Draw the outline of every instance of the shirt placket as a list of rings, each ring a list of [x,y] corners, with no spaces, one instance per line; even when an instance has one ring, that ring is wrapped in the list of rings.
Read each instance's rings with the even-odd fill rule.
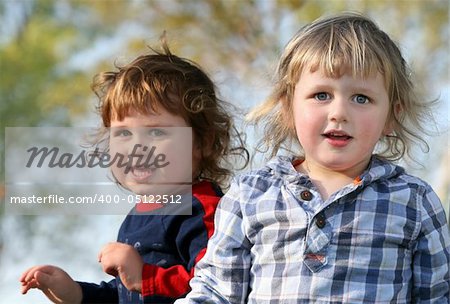
[[[323,202],[318,194],[310,190],[303,190],[300,194],[300,199],[301,199],[308,217],[308,227],[305,239],[305,243],[303,255],[303,262],[311,272],[318,272],[328,263],[327,252],[331,239],[332,233],[331,226],[327,221],[324,211],[321,207]]]
[[[300,187],[292,191],[301,202],[302,206],[308,217],[308,227],[304,241],[305,243],[303,254],[303,262],[308,269],[313,273],[318,272],[328,263],[328,250],[331,242],[333,227],[332,229],[331,216],[338,202],[342,197],[355,190],[357,186],[353,185],[344,188],[326,201],[322,200],[320,195],[316,190]]]

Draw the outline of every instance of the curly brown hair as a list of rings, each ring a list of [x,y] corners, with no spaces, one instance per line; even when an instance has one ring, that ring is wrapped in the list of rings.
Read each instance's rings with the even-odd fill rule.
[[[162,40],[162,52],[151,48],[151,53],[139,56],[129,64],[122,66],[116,66],[117,71],[104,72],[95,76],[92,87],[99,100],[97,108],[104,125],[100,128],[99,133],[105,135],[112,119],[122,120],[133,111],[142,114],[158,113],[158,107],[162,107],[170,113],[182,117],[192,128],[196,143],[201,147],[202,155],[200,162],[200,179],[211,180],[226,188],[233,167],[236,162],[232,157],[240,157],[242,160],[240,170],[248,164],[249,156],[242,137],[233,124],[232,118],[230,114],[232,106],[217,97],[215,85],[205,72],[194,62],[172,54],[166,42]]]

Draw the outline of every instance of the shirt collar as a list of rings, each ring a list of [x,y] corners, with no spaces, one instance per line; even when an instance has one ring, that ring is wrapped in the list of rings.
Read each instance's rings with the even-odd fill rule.
[[[373,155],[366,170],[361,175],[355,179],[355,183],[359,185],[366,185],[378,180],[387,179],[398,175],[404,172],[403,168],[379,157],[375,155]],[[266,167],[271,173],[275,177],[281,178],[285,180],[289,183],[293,182],[297,183],[303,181],[309,180],[307,176],[296,171],[293,164],[298,158],[285,156],[277,156],[267,163]]]

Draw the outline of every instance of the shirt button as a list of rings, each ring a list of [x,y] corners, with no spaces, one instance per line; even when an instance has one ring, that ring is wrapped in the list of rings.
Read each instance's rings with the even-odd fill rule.
[[[302,191],[300,194],[301,199],[307,201],[311,201],[313,197],[312,193],[310,191],[304,190],[306,191]]]
[[[326,225],[326,219],[323,213],[319,213],[316,217],[316,223],[317,227],[321,229],[322,228]]]

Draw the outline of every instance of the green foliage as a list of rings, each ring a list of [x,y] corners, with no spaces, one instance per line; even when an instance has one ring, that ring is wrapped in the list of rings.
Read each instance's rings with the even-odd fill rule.
[[[81,112],[86,107],[73,101],[81,96],[88,86],[80,90],[80,85],[84,86],[87,82],[81,77],[79,72],[63,70],[62,65],[67,58],[66,54],[60,50],[60,47],[74,39],[75,30],[53,18],[52,13],[47,1],[37,2],[16,33],[8,43],[0,46],[0,60],[1,79],[0,83],[1,99],[1,105],[0,112],[2,119],[0,126],[2,130],[7,126],[36,126],[46,121],[57,125],[68,124],[70,114]],[[49,122],[49,116],[53,121]]]
[[[86,97],[90,95],[89,86],[95,66],[89,71],[79,71],[66,65],[74,55],[93,46],[101,39],[111,38],[121,33],[124,44],[130,46],[130,52],[142,52],[148,44],[154,46],[159,35],[166,29],[172,41],[174,50],[207,66],[220,66],[235,73],[243,80],[262,76],[254,70],[269,72],[269,63],[273,62],[289,37],[303,25],[319,16],[345,10],[358,10],[375,17],[384,28],[398,38],[399,42],[414,46],[414,42],[401,40],[413,37],[420,39],[421,52],[413,55],[419,57],[432,56],[446,48],[448,29],[448,1],[440,0],[418,1],[344,1],[268,0],[256,1],[228,0],[161,0],[139,1],[124,0],[120,1],[79,1],[24,0],[0,2],[0,17],[8,13],[8,6],[21,7],[22,22],[16,25],[9,40],[0,46],[1,92],[0,113],[2,117],[1,127],[19,125],[32,126],[42,124],[68,124],[71,116],[82,113],[87,107]],[[427,79],[430,75],[448,80],[447,71],[441,70],[437,76],[435,69],[429,70],[421,68],[421,79]],[[132,35],[132,30],[121,32],[120,30],[132,26],[142,29],[141,36]],[[448,58],[439,58],[446,61],[444,66],[448,66]]]

